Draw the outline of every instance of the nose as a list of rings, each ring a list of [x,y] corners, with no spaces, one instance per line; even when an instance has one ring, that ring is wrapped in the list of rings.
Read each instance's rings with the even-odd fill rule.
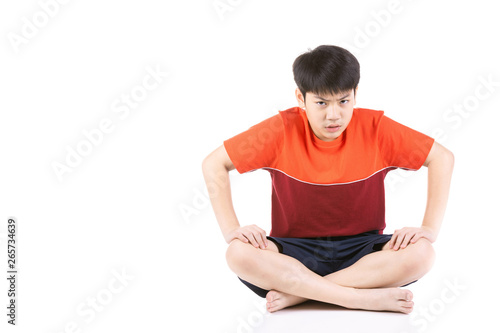
[[[327,107],[326,119],[334,121],[339,119],[341,118],[340,107],[333,105],[331,105],[328,109]]]

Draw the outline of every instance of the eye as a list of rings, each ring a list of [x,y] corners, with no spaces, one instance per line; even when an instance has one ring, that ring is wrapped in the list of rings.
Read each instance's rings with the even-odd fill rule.
[[[346,104],[350,101],[348,100],[342,100],[341,99],[340,104]]]
[[[326,104],[326,103],[322,101],[319,101],[315,103],[321,106],[325,106]]]

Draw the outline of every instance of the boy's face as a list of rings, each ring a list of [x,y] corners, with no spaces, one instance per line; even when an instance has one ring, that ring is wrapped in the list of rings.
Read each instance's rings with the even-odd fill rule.
[[[296,92],[296,97],[300,107],[305,110],[310,126],[318,139],[325,141],[332,141],[338,138],[347,127],[352,117],[355,100],[354,88],[349,92],[338,94],[319,95],[307,92],[305,100],[303,95],[297,87]]]

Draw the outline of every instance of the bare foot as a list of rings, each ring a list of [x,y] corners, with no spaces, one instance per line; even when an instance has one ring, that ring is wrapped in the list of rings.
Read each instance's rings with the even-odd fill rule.
[[[272,290],[267,293],[266,298],[267,302],[266,307],[268,311],[272,313],[285,308],[291,306],[307,301],[307,299],[297,296],[288,294],[273,290]]]
[[[345,307],[355,309],[361,309],[379,311],[385,311],[400,312],[408,314],[412,312],[414,303],[412,302],[413,296],[410,290],[395,288],[383,288],[379,289],[353,289],[356,296],[351,304],[344,305]],[[267,293],[266,298],[267,302],[266,307],[268,311],[272,313],[285,308],[305,302],[307,299],[273,290],[272,290]]]
[[[400,312],[408,314],[412,312],[414,303],[412,302],[413,296],[412,292],[409,290],[397,288],[383,288],[379,289],[354,289],[355,293],[359,295],[353,303],[354,306],[346,306],[351,308],[380,311],[387,311]]]

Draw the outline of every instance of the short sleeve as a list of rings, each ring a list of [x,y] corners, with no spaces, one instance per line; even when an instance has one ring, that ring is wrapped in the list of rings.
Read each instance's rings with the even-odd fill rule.
[[[284,130],[282,115],[278,114],[269,118],[241,133],[225,141],[224,146],[230,158],[238,172],[242,173],[266,167],[273,167],[281,150],[283,144]]]
[[[424,134],[399,123],[385,116],[381,117],[378,129],[378,142],[380,151],[383,159],[387,166],[393,166],[406,169],[417,170],[423,165],[427,157],[434,142],[434,139]]]

